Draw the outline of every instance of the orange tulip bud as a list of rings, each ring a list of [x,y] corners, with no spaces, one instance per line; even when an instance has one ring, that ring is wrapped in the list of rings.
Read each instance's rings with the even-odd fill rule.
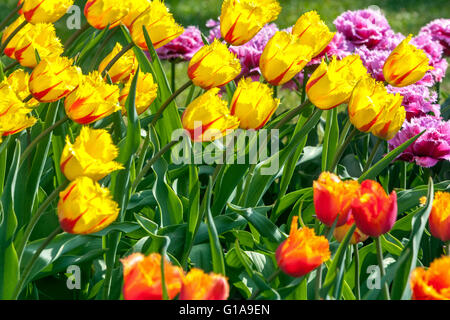
[[[163,297],[161,280],[161,255],[157,253],[153,253],[147,256],[140,253],[134,253],[129,256],[121,260],[123,267],[123,276],[124,278],[123,293],[125,300],[162,300]],[[169,299],[172,299],[179,293],[182,285],[183,272],[181,268],[174,266],[169,262],[165,260],[164,265],[164,278]]]
[[[435,193],[431,212],[429,218],[429,225],[431,234],[435,237],[445,242],[450,241],[450,192],[441,192],[439,191]]]
[[[38,23],[51,23],[55,22],[65,15],[67,11],[73,4],[75,0],[25,0],[22,8],[25,19],[29,22],[33,24]]]
[[[121,21],[129,12],[129,8],[126,1],[122,0],[88,0],[84,8],[84,14],[87,20],[90,25],[97,29],[104,29],[109,23],[109,29],[116,27]]]
[[[410,282],[412,293],[412,300],[450,300],[450,257],[446,256],[434,260],[426,271],[422,266],[417,268],[411,273]]]
[[[353,215],[350,212],[350,214],[347,221],[344,225],[335,228],[333,232],[333,236],[335,237],[338,242],[342,242],[345,237],[347,233],[351,228],[355,222]],[[350,240],[351,245],[352,244],[356,244],[360,242],[365,242],[363,241],[367,240],[368,236],[363,233],[357,228],[356,228]]]
[[[298,218],[296,215],[292,220],[289,237],[283,242],[279,246],[276,251],[276,258],[278,265],[282,271],[291,276],[296,277],[300,277],[305,275],[319,266],[330,258],[329,241],[323,236],[316,236],[314,230],[306,227],[299,229],[297,228]]]
[[[388,196],[382,187],[378,182],[371,180],[366,180],[361,183],[359,196],[354,199],[351,206],[357,228],[358,228],[364,233],[370,236],[377,237],[390,231],[395,223],[397,216],[397,196],[395,190]]]
[[[221,275],[212,273],[206,274],[203,270],[194,268],[183,278],[183,284],[181,288],[179,299],[182,300],[227,300],[229,293],[229,285],[227,279]]]
[[[357,192],[359,188],[359,183],[353,180],[341,181],[339,177],[332,173],[326,172],[322,172],[318,180],[313,182],[314,201],[315,211],[318,219],[326,225],[331,227],[336,219],[338,218],[337,227],[344,225],[348,219],[352,200],[357,196]]]

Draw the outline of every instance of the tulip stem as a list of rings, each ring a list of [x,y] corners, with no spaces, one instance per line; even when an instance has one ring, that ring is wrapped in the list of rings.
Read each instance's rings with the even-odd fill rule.
[[[2,30],[8,23],[8,22],[14,15],[18,13],[23,6],[23,3],[19,4],[14,10],[10,12],[0,24],[0,30]]]
[[[320,264],[320,265],[317,270],[316,276],[315,289],[315,300],[320,300],[320,291],[322,284],[322,278],[323,268],[323,264]],[[324,236],[328,239],[329,234],[331,230],[331,228],[327,226],[325,226],[324,232]],[[335,222],[336,224],[337,220],[337,218]]]
[[[102,77],[105,77],[108,72],[117,61],[128,51],[134,47],[134,43],[132,42],[127,45],[128,46],[123,47],[121,51],[110,61],[102,72]]]
[[[17,61],[15,61],[13,62],[7,66],[3,69],[4,72],[8,71],[8,70],[13,68],[19,64],[19,62]]]
[[[354,244],[353,246],[354,250],[355,264],[355,280],[356,294],[356,298],[357,300],[361,300],[360,282],[359,265],[359,249],[357,244]]]
[[[5,48],[6,48],[9,43],[17,34],[20,30],[28,24],[28,21],[26,20],[20,24],[6,39],[2,44],[1,48],[0,49],[0,55],[1,57],[4,53]]]
[[[340,147],[334,158],[331,166],[330,169],[331,172],[334,172],[337,166],[348,145],[349,145],[351,141],[358,132],[359,131],[355,128],[354,128]]]
[[[377,256],[380,272],[380,276],[382,279],[385,275],[385,272],[383,262],[383,255],[381,242],[380,237],[376,237],[374,238],[376,245]],[[382,290],[383,290],[384,294],[386,300],[390,300],[390,297],[388,285],[385,281],[385,283]]]
[[[33,255],[30,261],[25,268],[23,273],[21,274],[20,279],[16,287],[15,288],[13,295],[13,300],[17,300],[20,293],[21,293],[23,285],[29,276],[32,270],[35,263],[39,257],[42,252],[47,246],[62,230],[60,226],[58,226],[45,240],[42,244],[36,251]]]
[[[87,21],[82,27],[75,32],[68,38],[64,44],[65,51],[66,50],[67,50],[74,41],[83,33],[88,29],[89,29],[90,25]]]
[[[373,148],[369,157],[365,164],[364,168],[362,173],[364,173],[368,170],[371,165],[373,161],[377,151],[383,140],[380,138],[379,137],[374,147]]]
[[[172,92],[175,92],[176,82],[176,62],[174,61],[170,61],[171,67],[171,84]]]
[[[278,129],[291,120],[296,116],[301,113],[304,109],[310,105],[310,101],[307,99],[297,107],[288,112],[274,127],[273,129]]]
[[[175,91],[160,107],[156,113],[150,125],[151,126],[153,127],[159,119],[165,110],[174,99],[193,84],[191,80],[187,82]]]
[[[34,148],[39,142],[41,140],[48,134],[54,130],[56,128],[68,120],[69,120],[68,116],[66,115],[58,121],[54,123],[54,124],[43,131],[29,144],[22,155],[20,160],[20,164],[22,164],[30,154]]]

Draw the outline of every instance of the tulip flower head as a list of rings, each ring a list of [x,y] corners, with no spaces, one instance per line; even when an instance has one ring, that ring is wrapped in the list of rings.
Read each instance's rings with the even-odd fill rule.
[[[340,105],[348,101],[354,88],[360,79],[368,76],[367,71],[362,62],[361,58],[357,55],[350,55],[338,61],[334,56],[329,65],[323,60],[317,69],[313,72],[306,85],[306,91],[309,99],[318,108],[325,110],[331,109]]]
[[[240,119],[240,128],[245,129],[253,129],[257,130],[263,127],[274,113],[280,104],[280,99],[273,98],[273,90],[268,85],[258,82],[253,82],[250,77],[240,81],[234,94],[231,103],[231,114]]]
[[[318,180],[313,182],[314,201],[315,211],[318,219],[327,226],[331,227],[336,219],[338,219],[336,226],[338,227],[343,225],[347,222],[351,206],[351,203],[358,193],[359,183],[353,180],[342,181],[339,177],[332,173],[326,172],[322,172],[320,175]]]
[[[136,19],[137,18],[149,8],[152,2],[152,0],[131,0],[128,4],[129,8],[129,12],[128,13],[121,21],[128,29],[131,29],[131,26]]]
[[[222,5],[220,20],[220,28],[222,37],[225,41],[234,46],[239,46],[244,44],[251,40],[264,26],[264,25],[277,19],[278,16],[281,11],[281,7],[277,0],[225,0]]]
[[[193,268],[189,272],[183,279],[183,283],[181,289],[179,299],[182,300],[226,300],[229,295],[229,285],[227,279],[221,275],[213,273],[207,274],[202,269]]]
[[[300,39],[301,43],[309,46],[313,48],[312,57],[319,55],[327,46],[333,38],[335,33],[331,32],[328,27],[316,11],[311,11],[303,14],[297,21],[292,30],[292,33]]]
[[[296,277],[300,277],[305,275],[319,266],[330,258],[329,241],[323,236],[319,236],[315,235],[314,230],[306,227],[298,229],[297,225],[298,221],[298,217],[296,215],[292,220],[289,237],[283,242],[280,245],[276,251],[276,258],[278,265],[282,271],[291,276]]]
[[[137,60],[134,54],[133,50],[129,50],[116,61],[113,66],[109,69],[108,73],[113,83],[121,82],[126,83],[134,73],[137,68]],[[102,73],[109,63],[122,49],[121,43],[116,43],[111,53],[106,56],[99,65],[98,72]]]
[[[225,85],[236,78],[241,73],[241,67],[239,59],[234,54],[229,51],[226,45],[215,39],[213,43],[204,46],[194,55],[189,64],[188,69],[188,75],[194,84],[206,90],[217,87],[220,87]]]
[[[72,65],[73,61],[65,57],[51,56],[42,60],[34,69],[30,76],[29,83],[29,88],[34,98],[41,102],[54,102],[66,96],[78,87],[82,78],[82,73],[80,68]]]
[[[89,24],[93,27],[97,29],[103,29],[109,25],[109,29],[116,27],[121,21],[129,12],[129,5],[128,1],[124,0],[88,0],[84,8],[84,14]]]
[[[392,85],[398,87],[404,87],[413,84],[422,79],[427,71],[434,69],[429,64],[429,60],[424,51],[409,43],[413,35],[410,35],[400,43],[392,52],[384,64],[383,71],[384,76],[387,82]]]
[[[4,50],[4,54],[10,58],[15,60],[15,51],[17,47],[18,43],[24,35],[28,33],[33,27],[28,24],[18,31],[18,33],[14,36],[12,38],[6,46]],[[4,30],[1,39],[2,45],[10,36],[26,19],[21,15],[11,24]]]
[[[314,48],[308,45],[302,44],[301,40],[296,36],[284,31],[280,31],[275,34],[268,42],[260,58],[260,68],[263,76],[271,85],[278,86],[284,84],[289,81],[302,70],[305,65],[311,60]]]
[[[51,23],[55,22],[65,15],[68,9],[74,4],[74,0],[24,0],[22,9],[25,19],[29,22],[33,24],[40,23]]]
[[[337,241],[341,243],[345,237],[348,232],[351,228],[355,222],[353,215],[352,216],[351,212],[346,222],[341,226],[335,228],[333,232],[333,235]],[[356,244],[360,242],[363,242],[368,239],[368,236],[363,233],[357,228],[356,228],[350,240],[350,244]]]
[[[80,134],[76,139],[74,144],[71,143],[68,135],[66,138],[66,144],[60,160],[60,166],[61,170],[67,178],[72,181],[81,176],[86,176],[96,181],[100,180],[110,173],[116,170],[123,169],[122,164],[113,161],[118,155],[118,148],[113,144],[111,136],[106,130],[100,129],[92,129],[88,127],[82,127]]]
[[[77,89],[67,96],[65,100],[65,109],[66,113],[70,119],[80,124],[89,124],[108,116],[117,111],[120,110],[119,99],[119,86],[107,84],[102,78],[99,72],[95,71],[84,77]]]
[[[28,85],[30,76],[27,72],[22,69],[17,69],[8,76],[8,78],[3,80],[0,84],[0,88],[6,86],[10,86],[12,90],[16,93],[17,97],[22,101],[30,95],[30,93]],[[39,102],[33,98],[26,102],[26,107],[35,107]]]
[[[227,102],[218,97],[219,89],[215,88],[207,91],[207,92],[191,102],[185,110],[182,117],[182,124],[184,129],[188,131],[192,140],[196,142],[205,141],[212,141],[225,135],[239,126],[239,119],[231,114],[227,106]]]
[[[60,198],[57,208],[58,217],[61,226],[64,231],[74,234],[88,234],[97,232],[105,228],[117,219],[119,212],[118,204],[112,198],[109,189],[101,187],[97,182],[86,176],[82,176],[77,178],[69,184],[67,188],[59,194]]]
[[[363,233],[373,237],[377,237],[390,231],[395,223],[397,216],[397,196],[395,190],[389,195],[387,195],[383,188],[378,182],[371,180],[364,180],[361,184],[359,196],[352,201],[351,208],[357,228]]]
[[[123,267],[123,276],[124,278],[123,293],[125,300],[163,300],[161,270],[161,255],[157,253],[153,253],[147,256],[140,253],[134,253],[129,256],[121,260]],[[169,299],[173,299],[180,291],[182,285],[183,273],[182,269],[165,260],[164,265],[164,278]]]
[[[153,0],[144,12],[135,19],[130,28],[130,33],[134,43],[142,49],[145,50],[149,50],[146,43],[143,28],[145,26],[152,43],[155,49],[161,47],[176,38],[184,32],[183,27],[176,23],[176,22],[169,10],[161,0]]]
[[[411,273],[410,282],[412,293],[412,300],[450,300],[450,257],[446,256],[434,260],[426,271],[422,266],[417,268]]]
[[[445,192],[437,191],[434,196],[431,212],[429,218],[429,225],[431,234],[435,237],[445,242],[450,241],[450,192]]]
[[[139,115],[146,111],[155,99],[157,97],[157,93],[158,85],[154,82],[153,77],[151,73],[146,73],[140,72],[138,76],[136,91],[135,105],[138,116]],[[131,78],[128,82],[120,92],[119,100],[122,107],[122,114],[126,115],[125,105],[130,89],[132,80]]]
[[[388,93],[386,89],[382,83],[370,78],[366,78],[360,80],[353,90],[348,107],[349,115],[351,123],[359,130],[363,132],[370,132],[381,139],[388,140],[392,139],[400,129],[404,122],[406,116],[406,112],[402,104],[403,97],[399,93],[393,94]]]

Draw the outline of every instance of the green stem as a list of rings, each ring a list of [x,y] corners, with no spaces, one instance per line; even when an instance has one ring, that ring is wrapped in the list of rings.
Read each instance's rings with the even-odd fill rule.
[[[99,57],[108,43],[109,43],[109,41],[119,29],[120,28],[115,28],[111,30],[106,31],[109,32],[109,33],[102,42],[102,43],[96,52],[89,68],[89,70],[93,70],[96,65],[97,65],[97,61]]]
[[[4,50],[12,39],[16,36],[19,31],[28,24],[28,21],[26,20],[20,24],[6,39],[2,44],[1,48],[0,49],[0,55],[1,57],[4,53]]]
[[[0,30],[1,30],[7,25],[9,21],[14,15],[18,13],[23,6],[23,3],[18,6],[6,16],[4,20],[0,23]]]
[[[331,172],[334,172],[339,162],[347,147],[350,143],[351,141],[358,132],[358,131],[355,127],[352,132],[348,135],[346,139],[340,147],[334,158],[331,166],[330,169]]]
[[[403,189],[407,190],[407,162],[403,162],[405,161],[401,162],[402,172],[402,185]]]
[[[320,291],[322,284],[323,262],[317,269],[315,287],[315,300],[320,300]],[[327,226],[325,226],[324,235],[327,239],[328,237],[328,235],[331,229]]]
[[[379,137],[373,149],[372,150],[370,155],[367,161],[366,162],[362,173],[364,173],[368,170],[371,165],[373,161],[377,151],[383,140],[380,138]]]
[[[64,49],[67,50],[74,41],[83,33],[88,29],[89,29],[90,25],[87,21],[82,27],[75,32],[68,38],[64,44]]]
[[[176,82],[176,62],[174,61],[170,61],[171,65],[171,84],[172,92],[175,92]]]
[[[3,71],[5,72],[13,68],[18,65],[19,65],[19,62],[17,61],[15,61],[13,62],[4,68]]]
[[[291,120],[296,116],[302,112],[305,108],[309,106],[310,102],[307,98],[306,100],[297,107],[288,112],[274,127],[274,129],[278,129]]]
[[[108,72],[117,61],[128,51],[134,47],[134,43],[132,42],[127,45],[128,46],[123,47],[121,51],[110,61],[102,72],[102,77],[105,77]]]
[[[357,300],[361,300],[360,282],[359,265],[359,252],[358,245],[356,244],[353,245],[354,250],[355,262],[355,278],[356,294],[356,298]]]
[[[385,275],[385,272],[383,262],[383,255],[381,242],[380,237],[376,237],[374,238],[376,245],[377,256],[380,272],[380,276],[382,279]],[[390,297],[388,285],[389,284],[385,283],[382,289],[386,300],[390,300]]]

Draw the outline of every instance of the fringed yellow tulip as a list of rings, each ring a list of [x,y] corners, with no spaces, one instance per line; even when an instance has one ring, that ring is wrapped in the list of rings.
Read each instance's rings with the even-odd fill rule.
[[[24,67],[34,68],[37,64],[36,55],[36,51],[37,51],[41,60],[51,56],[60,56],[64,51],[60,40],[56,35],[55,27],[51,24],[41,23],[32,26],[28,32],[21,37],[16,46],[14,54],[15,59]]]
[[[84,14],[89,24],[93,27],[97,29],[103,29],[109,25],[109,29],[116,27],[121,21],[129,12],[129,3],[125,0],[88,0],[84,8]]]
[[[65,15],[68,9],[74,4],[74,0],[24,0],[22,9],[26,20],[32,24],[41,23],[51,23],[55,22]]]
[[[29,81],[29,77],[30,77],[28,73],[22,69],[17,69],[8,76],[8,78],[3,80],[0,84],[0,88],[6,86],[10,86],[12,90],[16,93],[17,97],[22,101],[30,95],[30,93],[28,85]],[[33,98],[26,102],[27,107],[33,107],[40,103]]]
[[[89,124],[108,116],[114,112],[120,110],[119,100],[119,86],[107,84],[101,77],[100,72],[94,71],[87,76],[83,76],[83,80],[77,89],[72,92],[65,100],[65,107],[66,113],[70,119],[80,124]]]
[[[302,70],[305,65],[311,60],[314,48],[308,45],[303,45],[299,38],[285,31],[280,31],[275,34],[268,42],[260,58],[260,69],[265,79],[272,85],[277,86],[284,84],[289,81]]]
[[[226,135],[228,130],[234,130],[239,126],[239,122],[238,118],[230,114],[226,101],[222,100],[218,95],[219,89],[214,87],[199,97],[189,104],[182,116],[182,122],[183,126],[190,134],[192,141],[211,141]]]
[[[126,83],[130,78],[130,77],[135,71],[137,67],[137,61],[135,56],[133,50],[128,50],[125,54],[121,56],[119,60],[115,62],[113,66],[109,69],[108,73],[113,83],[121,82]],[[111,60],[123,49],[120,43],[116,43],[113,49],[101,62],[98,69],[101,74]]]
[[[131,0],[129,4],[129,13],[120,21],[130,30],[131,26],[138,16],[139,16],[146,11],[149,7],[152,1],[153,0]]]
[[[115,221],[119,213],[118,204],[113,200],[109,190],[100,186],[97,182],[88,177],[83,176],[78,178],[71,182],[67,188],[59,194],[60,198],[57,208],[58,217],[61,226],[64,231],[74,234],[88,234],[97,232],[103,229]]]
[[[161,47],[176,38],[184,32],[184,28],[178,24],[176,22],[166,6],[161,0],[153,0],[145,11],[135,19],[130,28],[130,32],[134,43],[142,49],[148,50],[144,35],[143,28],[145,26],[155,49]]]
[[[80,84],[82,76],[81,68],[72,65],[73,61],[65,57],[51,56],[43,60],[36,66],[31,74],[29,81],[29,88],[34,98],[41,102],[54,102],[64,97],[73,91]]]
[[[123,169],[122,164],[113,161],[118,155],[118,148],[113,144],[111,136],[106,130],[98,129],[92,129],[88,127],[83,127],[79,135],[76,139],[73,145],[67,135],[66,140],[66,144],[60,160],[60,169],[67,178],[72,181],[81,176],[86,176],[96,181],[100,180],[110,173],[116,170]]]
[[[358,55],[352,55],[346,57],[339,61],[334,57],[329,65],[323,60],[319,66],[312,74],[306,85],[306,90],[309,100],[317,107],[324,110],[332,109],[348,101],[355,86],[361,78],[368,76],[367,71]]]
[[[231,104],[231,114],[237,117],[240,121],[240,128],[245,129],[253,129],[257,130],[263,127],[274,113],[280,103],[280,99],[273,99],[273,90],[268,85],[258,82],[254,82],[249,78],[240,81],[233,96]]]
[[[155,99],[157,96],[158,85],[154,82],[153,77],[151,73],[145,73],[141,72],[138,76],[136,91],[135,105],[138,116],[139,115],[146,111]],[[119,101],[122,108],[122,114],[126,116],[127,112],[125,108],[125,104],[128,97],[131,85],[132,80],[130,79],[129,81],[120,92]]]
[[[299,38],[301,43],[309,46],[313,48],[312,58],[319,55],[327,46],[333,38],[335,33],[330,31],[327,25],[321,19],[319,15],[316,11],[311,11],[303,14],[297,21],[292,30],[292,33]]]
[[[18,43],[24,35],[28,33],[32,27],[30,24],[26,25],[11,39],[7,45],[4,50],[4,54],[10,58],[15,60],[15,51]],[[1,41],[2,45],[9,37],[25,20],[24,16],[19,16],[16,20],[5,29],[2,35]]]
[[[387,140],[391,140],[400,129],[405,119],[406,113],[402,103],[403,97],[399,94],[389,94],[382,83],[370,78],[366,78],[359,81],[355,87],[351,96],[348,107],[349,115],[351,123],[359,130],[363,132],[370,132],[378,137]]]
[[[386,81],[390,84],[397,87],[404,87],[413,84],[422,79],[427,71],[434,68],[429,65],[429,61],[424,51],[410,44],[409,45],[412,35],[410,35],[400,43],[392,52],[385,62],[383,69],[383,73]]]
[[[222,38],[231,45],[239,46],[244,44],[251,40],[262,28],[266,24],[277,19],[278,16],[281,11],[281,8],[277,0],[225,0],[222,5],[220,20],[220,27]]]
[[[188,75],[195,85],[199,86],[206,90],[216,87],[220,87],[235,79],[241,73],[241,67],[239,59],[232,53],[228,50],[227,46],[216,39],[212,44],[203,47],[194,55],[189,64],[188,69]]]

